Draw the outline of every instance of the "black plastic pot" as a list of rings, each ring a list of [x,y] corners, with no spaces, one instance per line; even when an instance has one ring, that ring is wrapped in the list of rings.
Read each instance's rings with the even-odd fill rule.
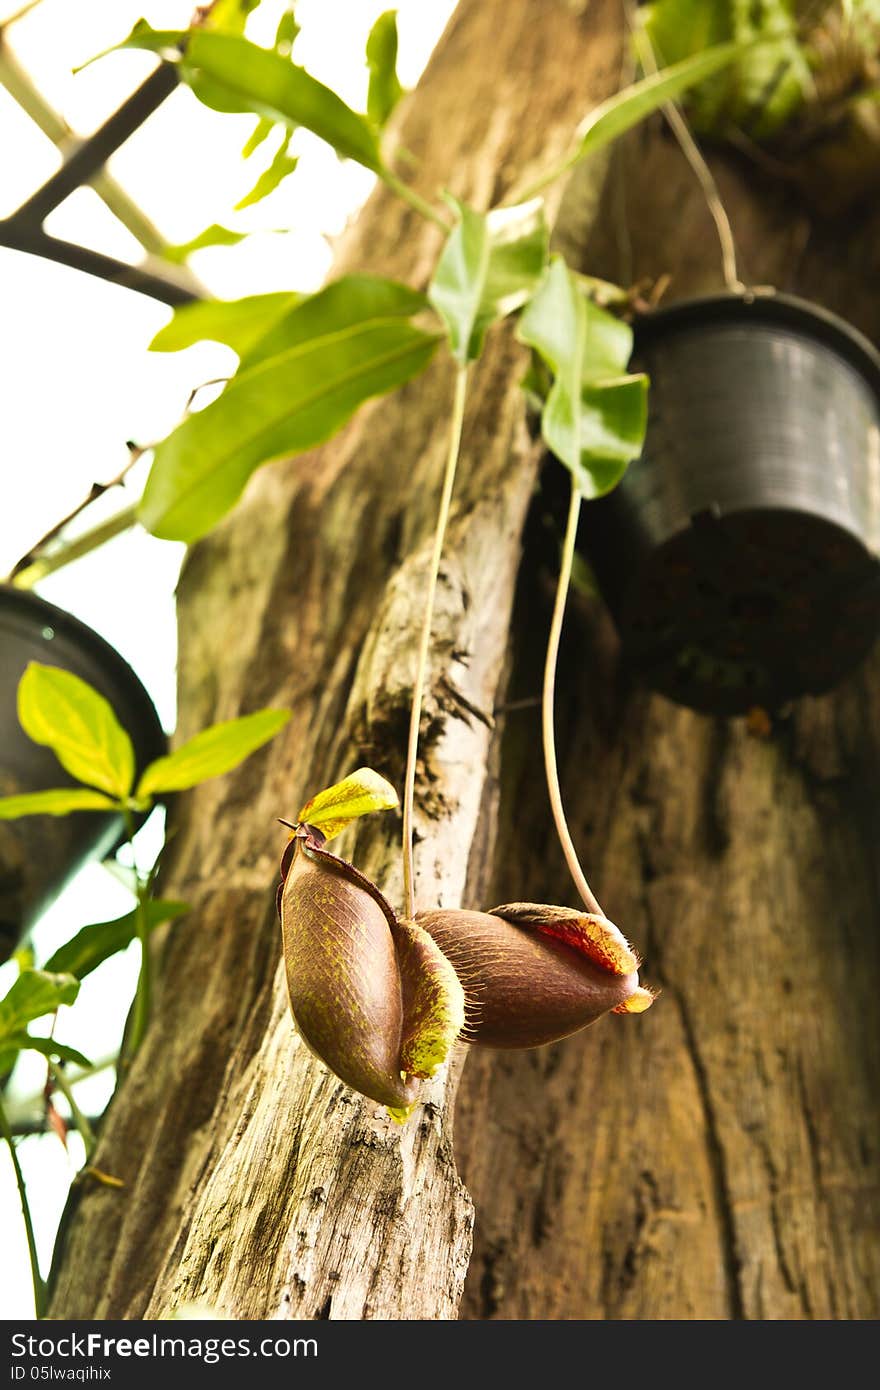
[[[637,325],[633,365],[650,374],[649,422],[644,451],[613,494],[584,506],[579,540],[619,626],[628,662],[649,685],[681,703],[706,712],[737,714],[757,705],[772,710],[797,695],[828,691],[866,655],[880,630],[880,358],[869,342],[840,319],[804,301],[776,294],[691,300],[647,316]]]
[[[31,742],[18,723],[16,697],[19,680],[30,660],[63,668],[89,682],[108,699],[133,741],[139,770],[166,751],[166,739],[152,701],[133,670],[110,645],[78,619],[31,593],[0,585],[0,796],[78,784],[64,772],[51,750]],[[107,855],[119,841],[124,830],[121,816],[82,812],[63,817],[38,816],[0,822],[0,961],[5,959],[85,861]]]

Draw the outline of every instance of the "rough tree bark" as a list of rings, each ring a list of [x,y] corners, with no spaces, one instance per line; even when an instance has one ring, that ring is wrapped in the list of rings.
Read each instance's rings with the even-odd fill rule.
[[[878,1071],[876,810],[880,752],[874,727],[880,664],[874,659],[833,697],[801,702],[768,742],[627,687],[619,675],[614,637],[599,608],[571,606],[560,687],[562,758],[576,837],[608,911],[638,943],[662,998],[644,1018],[613,1019],[556,1047],[525,1054],[470,1053],[459,1085],[454,1148],[478,1216],[469,1271],[473,1206],[453,1161],[451,1108],[462,1055],[402,1131],[336,1081],[297,1044],[287,1011],[272,898],[283,837],[273,820],[362,760],[399,782],[418,608],[448,416],[449,371],[441,365],[393,399],[374,404],[318,455],[261,472],[232,518],[190,555],[181,586],[181,734],[270,702],[294,710],[286,733],[234,775],[189,794],[176,809],[169,889],[194,904],[189,919],[167,930],[152,1028],[107,1117],[96,1164],[126,1181],[121,1191],[84,1180],[70,1202],[55,1268],[53,1317],[156,1317],[193,1301],[234,1317],[788,1318],[877,1316],[880,1305],[876,1233],[880,1126],[870,1082]],[[522,422],[520,349],[497,331],[472,385],[458,498],[444,566],[419,781],[418,900],[476,906],[517,899],[572,900],[546,808],[534,707],[491,720],[499,702],[538,693],[552,559],[530,505],[540,460]],[[618,84],[623,28],[618,0],[530,5],[527,0],[463,0],[401,124],[401,141],[419,156],[425,192],[442,183],[479,205],[500,198],[523,173],[561,153],[581,113]],[[632,138],[613,164],[597,211],[598,170],[566,196],[560,231],[567,251],[593,272],[625,280],[672,271],[675,296],[719,285],[716,248],[700,193],[659,122]],[[877,334],[880,306],[862,288],[875,282],[877,230],[866,217],[842,230],[816,225],[774,186],[728,161],[719,169],[750,279],[809,294]],[[437,248],[435,233],[381,191],[365,209],[338,262],[423,283]],[[343,847],[395,897],[400,895],[394,826],[385,818]]]

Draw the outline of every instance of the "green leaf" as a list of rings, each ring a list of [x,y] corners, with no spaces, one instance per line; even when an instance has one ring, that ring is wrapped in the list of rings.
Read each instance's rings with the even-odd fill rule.
[[[370,72],[367,103],[368,116],[377,128],[383,128],[403,94],[403,89],[398,78],[396,69],[398,49],[397,11],[389,10],[379,16],[372,27],[366,43],[366,60]]]
[[[627,87],[593,109],[578,128],[579,145],[567,163],[567,168],[613,141],[665,104],[676,99],[690,88],[726,67],[741,54],[741,46],[735,43],[723,43],[689,57]]]
[[[138,920],[136,909],[119,918],[86,926],[56,950],[44,966],[47,971],[68,973],[81,981],[108,958],[127,947],[137,935]],[[178,917],[190,910],[187,903],[169,900],[151,899],[143,907],[148,932],[167,921]]]
[[[108,701],[85,681],[73,673],[31,661],[20,681],[18,689],[18,714],[23,730],[37,743],[51,748],[66,771],[79,780],[117,797],[128,796],[135,772],[135,757],[130,738],[118,721]]]
[[[272,292],[229,301],[217,300],[202,300],[185,304],[175,309],[172,318],[156,335],[149,346],[152,351],[178,351],[204,340],[216,341],[228,345],[241,357],[277,322],[302,302],[302,296],[292,292]]]
[[[245,368],[297,346],[374,321],[415,315],[427,307],[425,296],[401,283],[370,275],[352,274],[336,280],[314,295],[302,297],[272,324],[263,336],[250,347],[242,363]]]
[[[366,814],[397,807],[399,803],[397,794],[393,786],[371,768],[364,767],[357,770],[341,781],[315,795],[299,811],[297,821],[319,829],[327,841],[340,833],[354,820]]]
[[[523,313],[517,332],[520,340],[534,348],[553,372],[554,379],[542,412],[542,435],[550,451],[571,470],[584,497],[596,497],[610,490],[620,480],[629,461],[640,453],[645,431],[647,379],[644,375],[625,375],[632,348],[631,328],[588,300],[562,258],[554,256],[545,279]]]
[[[14,1055],[21,1051],[28,1050],[36,1051],[47,1057],[66,1062],[71,1062],[84,1068],[88,1068],[92,1065],[88,1058],[75,1048],[51,1038],[36,1036],[22,1030],[5,1037],[0,1037],[0,1072],[8,1072],[14,1060]]]
[[[294,127],[303,126],[331,145],[341,156],[350,158],[379,173],[382,166],[376,133],[367,118],[356,113],[332,91],[280,53],[266,50],[235,34],[211,32],[204,29],[157,31],[141,20],[117,49],[134,48],[157,52],[179,64],[180,76],[201,100],[214,109],[229,112],[251,112]]]
[[[181,264],[197,251],[214,246],[231,246],[239,243],[250,233],[234,231],[215,223],[211,225],[198,235],[185,243],[164,246],[161,253],[164,259],[176,264]]]
[[[0,798],[0,820],[9,820],[34,815],[46,815],[59,816],[81,811],[99,811],[118,810],[118,804],[101,793],[85,788],[61,788]]]
[[[205,534],[235,504],[252,473],[262,464],[312,448],[334,435],[366,399],[387,393],[424,370],[440,340],[398,320],[383,318],[300,344],[238,373],[217,401],[187,418],[156,450],[138,513],[143,526],[162,538],[192,541]]]
[[[0,1048],[5,1046],[10,1036],[26,1028],[30,1022],[74,1002],[79,991],[79,981],[68,973],[53,973],[43,970],[26,970],[19,974],[0,1003]]]
[[[288,131],[266,170],[262,172],[251,190],[235,204],[235,210],[239,211],[255,204],[273,192],[288,175],[295,171],[298,163],[298,156],[289,156],[287,152],[292,132]]]
[[[295,127],[305,127],[326,141],[342,156],[354,159],[375,172],[379,172],[381,161],[376,135],[368,121],[350,108],[332,91],[282,55],[263,49],[243,38],[195,31],[189,34],[181,75],[192,85],[196,74],[221,86],[243,109]]]
[[[203,731],[174,752],[151,763],[140,779],[137,791],[138,798],[187,789],[230,770],[238,765],[277,734],[290,718],[290,711],[266,709],[250,715],[217,724]]]
[[[442,251],[427,297],[447,324],[453,356],[462,364],[479,356],[487,326],[523,305],[538,282],[546,265],[548,240],[542,199],[482,214],[450,198],[460,217]]]
[[[181,81],[189,87],[193,94],[202,104],[219,113],[224,114],[246,115],[251,113],[253,109],[251,102],[211,76],[203,70],[194,66],[182,58],[177,66]]]
[[[253,131],[242,149],[242,157],[246,159],[250,157],[268,137],[275,127],[275,122],[266,117],[260,117],[257,121]]]
[[[216,0],[206,13],[203,22],[205,28],[219,32],[243,35],[248,17],[260,5],[260,0]]]
[[[293,5],[283,12],[278,22],[273,48],[283,56],[289,56],[293,45],[300,31],[300,26],[296,19],[295,10]]]
[[[123,41],[104,50],[73,70],[75,74],[91,64],[117,51],[132,49],[158,53],[167,60],[173,61],[179,58],[182,44],[186,38],[188,31],[176,29],[172,30],[156,30],[144,19],[138,19],[129,34]]]

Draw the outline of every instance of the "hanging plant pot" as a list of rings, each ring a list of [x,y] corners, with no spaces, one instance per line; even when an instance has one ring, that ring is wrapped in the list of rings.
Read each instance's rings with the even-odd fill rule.
[[[51,750],[33,742],[23,731],[17,717],[17,686],[30,660],[68,670],[93,685],[109,702],[133,741],[139,771],[166,751],[166,739],[152,701],[132,669],[108,643],[76,618],[29,592],[0,585],[0,795],[13,795],[78,784],[64,772]],[[37,816],[0,822],[0,962],[4,961],[77,870],[89,859],[105,857],[119,841],[124,829],[121,816],[81,812],[62,817]]]
[[[633,365],[650,374],[649,422],[644,449],[614,493],[583,508],[579,544],[593,568],[621,633],[626,659],[647,684],[678,702],[711,713],[737,714],[757,705],[772,710],[799,694],[828,691],[865,656],[880,630],[880,358],[867,340],[837,317],[794,297],[758,294],[694,300],[651,314],[637,325]]]

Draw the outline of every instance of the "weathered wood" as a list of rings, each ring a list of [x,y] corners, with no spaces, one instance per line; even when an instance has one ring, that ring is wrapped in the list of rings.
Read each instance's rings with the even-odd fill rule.
[[[123,1191],[84,1185],[69,1211],[51,1306],[55,1316],[152,1317],[194,1301],[231,1316],[455,1317],[469,1251],[471,1208],[452,1162],[442,1080],[427,1091],[424,1110],[399,1132],[378,1107],[353,1096],[297,1044],[284,999],[272,898],[283,834],[273,823],[347,768],[366,760],[399,782],[427,553],[447,433],[451,373],[440,364],[426,378],[363,411],[342,436],[310,458],[261,472],[232,519],[191,554],[181,585],[181,733],[268,703],[293,709],[285,735],[233,776],[199,789],[178,807],[169,888],[194,904],[190,918],[166,937],[153,1025],[108,1118],[95,1162],[125,1180]],[[538,458],[525,430],[519,384],[525,355],[499,332],[472,382],[460,481],[443,571],[419,787],[417,893],[424,906],[480,900],[491,860],[494,789],[490,768],[492,713],[502,673],[522,528]],[[502,196],[513,177],[563,153],[580,113],[615,87],[621,56],[616,0],[543,6],[540,26],[528,0],[500,5],[465,0],[402,123],[401,140],[419,158],[425,192],[445,184],[479,205]],[[382,192],[361,216],[336,268],[358,267],[424,284],[438,247],[437,233]],[[354,854],[392,897],[399,897],[395,824],[388,817],[362,835]]]
[[[586,1033],[536,1054],[472,1054],[460,1089],[456,1122],[460,1167],[477,1207],[475,1249],[462,1313],[471,1318],[871,1318],[880,1312],[880,1117],[875,1100],[880,1058],[876,980],[880,945],[877,867],[880,659],[876,656],[832,696],[799,701],[766,741],[748,736],[743,721],[712,720],[629,688],[619,673],[615,638],[601,612],[573,603],[566,632],[560,715],[566,790],[577,840],[606,912],[642,947],[646,979],[663,988],[655,1008],[639,1019],[607,1020]],[[658,120],[627,141],[581,261],[590,272],[624,280],[672,272],[672,297],[721,289],[717,243],[692,175]],[[843,226],[821,225],[749,165],[727,161],[716,168],[742,254],[744,279],[810,296],[879,336],[877,217],[863,210]],[[566,871],[530,793],[541,777],[534,721],[524,714],[507,728],[496,897],[558,897]],[[514,694],[536,691],[540,650],[530,635],[547,627],[548,598],[534,579],[525,581],[514,620]]]

